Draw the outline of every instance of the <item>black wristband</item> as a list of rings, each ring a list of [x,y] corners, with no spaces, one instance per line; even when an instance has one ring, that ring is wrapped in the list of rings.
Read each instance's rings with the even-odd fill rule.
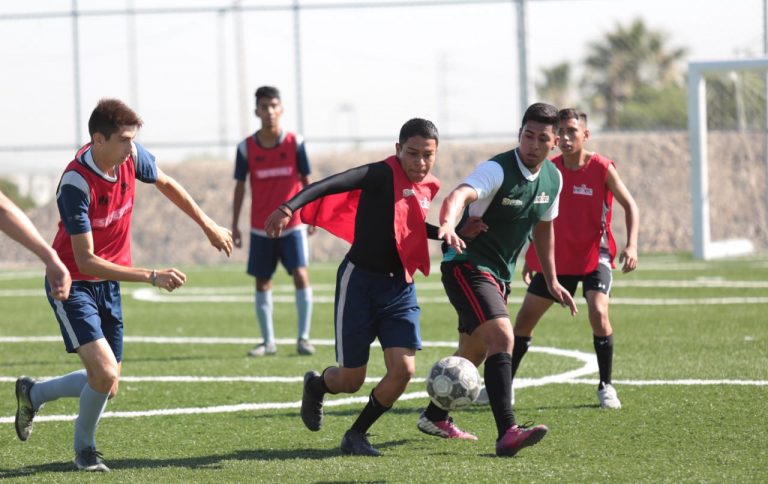
[[[291,217],[293,216],[293,210],[291,210],[289,206],[288,208],[287,206],[283,204],[279,206],[278,205],[277,209],[284,213],[286,216]],[[286,211],[286,209],[290,211],[291,212]]]

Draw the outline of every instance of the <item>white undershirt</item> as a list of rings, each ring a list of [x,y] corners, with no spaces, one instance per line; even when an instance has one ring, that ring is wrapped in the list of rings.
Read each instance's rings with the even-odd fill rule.
[[[504,180],[504,171],[500,164],[495,161],[489,160],[478,165],[472,173],[470,173],[462,183],[471,187],[476,191],[478,199],[469,206],[469,215],[480,217],[485,213]],[[559,170],[556,170],[560,181],[560,187],[556,196],[554,202],[541,218],[544,221],[552,221],[557,217],[559,209],[559,195],[562,188],[562,176]],[[537,179],[540,171],[533,173],[523,164],[519,158],[516,149],[514,153],[519,168],[524,177],[529,181],[533,181]]]

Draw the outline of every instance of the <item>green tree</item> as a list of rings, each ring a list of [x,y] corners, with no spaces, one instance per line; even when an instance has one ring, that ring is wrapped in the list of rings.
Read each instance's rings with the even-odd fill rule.
[[[17,186],[9,180],[0,177],[0,191],[24,211],[34,208],[36,205],[33,200],[29,197],[21,195]]]
[[[632,97],[625,102],[618,116],[618,125],[623,129],[685,129],[687,125],[687,113],[686,92],[683,87],[675,83],[670,82],[658,87],[650,86],[641,86],[637,89]]]
[[[765,128],[766,122],[766,84],[765,73],[757,71],[735,71],[728,74],[723,73],[711,75],[706,77],[707,91],[707,121],[710,129],[749,130],[760,130]]]
[[[561,107],[571,106],[571,65],[567,62],[563,62],[551,68],[542,68],[543,81],[535,84],[539,98],[546,100],[556,106]]]
[[[684,48],[669,49],[666,44],[666,37],[663,33],[648,29],[642,19],[636,19],[628,26],[617,25],[615,30],[606,34],[605,38],[589,44],[585,63],[585,73],[581,84],[587,95],[592,111],[604,116],[606,128],[613,129],[622,128],[620,114],[625,105],[641,92],[645,97],[654,92],[648,88],[656,89],[659,94],[669,95],[669,86],[676,84],[681,86],[681,76],[677,66],[686,53]]]

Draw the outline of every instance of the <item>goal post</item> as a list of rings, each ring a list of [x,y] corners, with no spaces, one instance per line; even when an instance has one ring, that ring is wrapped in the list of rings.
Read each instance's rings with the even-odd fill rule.
[[[706,74],[725,74],[746,71],[757,71],[768,72],[768,57],[760,58],[707,61],[693,61],[688,64],[688,118],[689,144],[691,159],[691,174],[693,255],[695,259],[707,260],[716,258],[743,255],[754,251],[753,241],[747,238],[731,238],[714,241],[711,234],[711,215],[710,211],[711,193],[709,187],[707,93]],[[763,91],[763,103],[767,99]],[[765,200],[759,200],[755,202],[762,204]],[[768,164],[766,173],[768,179]]]

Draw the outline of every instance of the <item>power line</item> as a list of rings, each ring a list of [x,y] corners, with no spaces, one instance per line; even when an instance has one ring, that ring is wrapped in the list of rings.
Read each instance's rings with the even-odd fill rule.
[[[78,16],[84,17],[146,15],[197,14],[205,14],[238,11],[290,11],[297,10],[359,9],[455,6],[493,4],[515,4],[520,0],[413,0],[409,1],[378,2],[374,1],[347,3],[332,2],[320,4],[302,4],[297,1],[295,4],[277,5],[246,5],[183,7],[123,8],[117,9],[94,9],[78,11]],[[28,12],[9,14],[0,14],[0,21],[31,20],[69,17],[73,15],[71,11],[50,11],[48,12]],[[564,0],[526,0],[542,2]],[[582,1],[580,0],[565,0],[569,1]]]

